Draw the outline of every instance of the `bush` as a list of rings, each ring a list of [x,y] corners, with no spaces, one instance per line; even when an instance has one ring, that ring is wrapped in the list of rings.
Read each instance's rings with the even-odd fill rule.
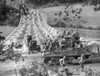
[[[99,30],[100,30],[100,26],[94,29]]]
[[[1,3],[0,6],[0,26],[9,25],[13,26],[17,26],[19,22],[20,18],[19,20],[20,17],[19,17],[15,14],[19,13],[19,10],[5,4],[6,3]]]
[[[18,26],[20,19],[17,17],[11,19],[6,23],[10,26],[16,26],[14,27]]]
[[[7,20],[8,19],[9,19],[7,15],[9,13],[10,9],[8,6],[0,6],[0,21],[3,22]]]
[[[88,27],[87,28],[87,29],[91,30],[95,29],[94,28],[90,26]]]
[[[56,1],[51,5],[55,6],[59,6],[60,3]]]
[[[54,24],[49,24],[50,26],[55,27],[66,27],[66,25],[63,21],[59,21]]]
[[[81,28],[79,29],[85,28],[81,25],[76,25],[75,29],[76,28]]]

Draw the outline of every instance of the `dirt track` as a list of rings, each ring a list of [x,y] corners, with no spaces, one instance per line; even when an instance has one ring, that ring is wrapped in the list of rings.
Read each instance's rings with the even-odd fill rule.
[[[42,62],[43,58],[42,60],[41,55],[40,53],[38,54],[34,54],[30,56],[27,57],[24,62],[20,60],[21,61],[17,63],[17,66],[14,61],[9,61],[9,60],[5,62],[1,63],[3,62],[0,62],[0,66],[1,64],[0,69],[0,76],[16,76],[15,73],[15,69],[17,69],[17,76],[20,76],[19,71],[18,71],[22,66],[31,61],[37,60],[38,62]],[[74,76],[81,76],[78,74],[82,73],[80,68],[79,70],[78,67],[79,69],[79,65],[66,65],[66,66],[69,70],[70,72],[74,74]],[[92,69],[94,73],[99,72],[100,72],[100,68],[99,70],[100,66],[100,63],[97,63],[93,64],[86,64],[85,67],[85,71],[88,71],[88,69]],[[48,71],[58,68],[59,71],[63,70],[62,69],[62,67],[58,66],[51,66],[45,65],[45,66],[48,70]]]
[[[14,61],[8,60],[4,62],[0,62],[0,75],[1,75],[5,74],[10,72],[12,74],[13,73],[15,69],[19,69],[24,65],[27,63],[32,62],[30,61],[38,60],[38,62],[42,62],[41,59],[41,54],[36,54],[32,55],[29,56],[28,54],[27,57],[26,57],[24,62],[21,60],[16,64]],[[8,75],[6,76],[10,76],[12,75]],[[4,75],[4,76],[5,76],[6,75]]]
[[[15,73],[15,69],[17,69],[17,72],[18,76],[20,76],[18,69],[19,69],[25,64],[31,61],[34,61],[35,60],[39,62],[43,62],[41,61],[43,60],[41,54],[40,53],[38,54],[34,54],[29,56],[28,54],[26,59],[25,57],[25,59],[24,63],[21,59],[16,65],[14,61],[11,61],[9,60],[5,62],[0,62],[0,76],[16,76]],[[100,66],[99,62],[98,64],[96,63],[94,64],[89,64],[85,65],[85,71],[89,69],[92,69],[94,73],[95,72],[100,72],[100,68],[99,70]],[[74,66],[72,65],[66,65],[66,66],[69,70],[71,72],[75,75],[73,76],[79,76],[80,72],[81,74],[80,69],[78,69],[79,65]],[[58,68],[59,70],[60,72],[62,68],[58,66],[57,67],[55,66],[50,67],[52,66],[47,66],[46,64],[46,67],[48,70],[49,71],[53,69]]]

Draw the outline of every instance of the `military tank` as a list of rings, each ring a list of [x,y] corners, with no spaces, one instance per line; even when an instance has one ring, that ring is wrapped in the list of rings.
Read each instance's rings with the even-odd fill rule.
[[[54,64],[59,65],[59,60],[65,56],[66,57],[65,60],[66,63],[78,63],[77,58],[78,60],[78,56],[79,58],[83,53],[84,55],[84,59],[88,59],[91,55],[91,53],[88,49],[86,50],[85,48],[81,48],[73,49],[69,48],[71,49],[62,50],[58,52],[48,53],[44,54],[43,59],[44,57],[44,63],[49,64],[49,63],[53,65]]]
[[[95,58],[93,57],[91,58],[92,55],[94,55],[91,50],[91,46],[87,46],[83,47],[82,45],[82,41],[79,40],[79,34],[76,35],[76,37],[74,33],[74,37],[70,37],[66,36],[69,38],[64,38],[68,40],[65,40],[66,45],[65,43],[65,46],[67,48],[62,49],[61,47],[59,50],[55,50],[52,52],[45,53],[43,57],[44,59],[44,63],[54,65],[59,65],[59,60],[65,56],[66,58],[65,59],[65,63],[69,63],[72,64],[70,63],[74,64],[78,64],[79,63],[78,58],[79,57],[83,54],[84,54],[84,64],[86,62],[90,62],[91,60],[95,60]],[[80,47],[76,48],[75,45],[76,44],[80,45]],[[96,59],[100,60],[100,59],[96,58]],[[67,43],[68,46],[66,46]]]

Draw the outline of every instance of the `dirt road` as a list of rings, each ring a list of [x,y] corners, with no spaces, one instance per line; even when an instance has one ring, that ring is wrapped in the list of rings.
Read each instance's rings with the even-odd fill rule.
[[[16,76],[16,72],[17,72],[17,76],[20,76],[19,69],[24,65],[29,62],[31,62],[35,60],[41,63],[43,62],[42,55],[39,53],[35,54],[29,56],[28,54],[27,57],[26,56],[24,63],[21,59],[16,65],[14,61],[11,61],[9,60],[5,62],[0,62],[0,76]],[[66,68],[68,68],[70,72],[74,74],[74,76],[80,76],[81,70],[82,69],[78,69],[79,67],[79,65],[66,65]],[[86,64],[85,67],[85,71],[88,71],[86,70],[91,69],[94,73],[99,72],[100,72],[100,68],[99,70],[100,66],[100,63],[96,63],[92,64]],[[46,65],[44,66],[48,69],[48,73],[50,70],[53,70],[57,68],[60,72],[62,69],[62,67],[58,66],[50,66]],[[15,73],[15,68],[17,70]]]

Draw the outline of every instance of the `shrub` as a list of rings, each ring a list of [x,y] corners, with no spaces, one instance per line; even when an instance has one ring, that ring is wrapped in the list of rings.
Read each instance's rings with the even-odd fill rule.
[[[49,26],[56,27],[66,27],[66,25],[63,21],[59,21],[54,24],[52,24]]]
[[[100,26],[95,28],[96,30],[100,30]]]
[[[88,30],[93,30],[94,28],[90,26],[86,28],[90,29]]]
[[[19,22],[20,18],[19,20],[20,16],[18,19],[18,16],[15,14],[19,13],[19,10],[5,4],[6,3],[1,3],[0,6],[0,26],[9,25],[13,26],[17,26]]]
[[[10,26],[18,26],[20,19],[17,17],[11,19],[6,23]]]

